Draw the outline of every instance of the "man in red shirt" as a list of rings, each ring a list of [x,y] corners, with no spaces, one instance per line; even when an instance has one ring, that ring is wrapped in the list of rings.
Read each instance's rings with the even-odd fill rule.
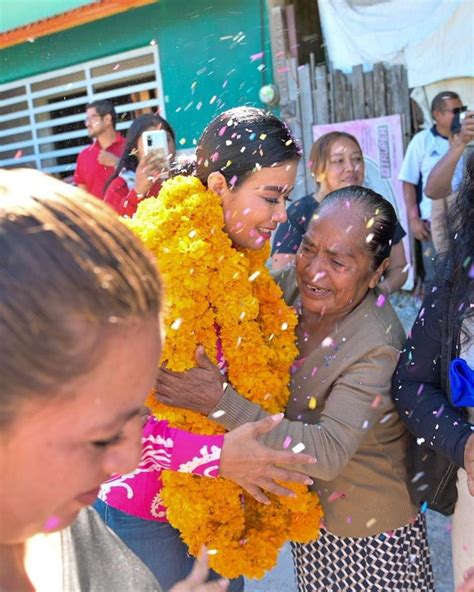
[[[103,199],[105,183],[112,174],[117,163],[124,150],[125,139],[115,130],[117,116],[113,104],[106,100],[96,100],[86,105],[86,116],[85,123],[89,137],[93,138],[93,143],[80,152],[77,159],[74,181],[76,185],[86,190],[99,199]]]

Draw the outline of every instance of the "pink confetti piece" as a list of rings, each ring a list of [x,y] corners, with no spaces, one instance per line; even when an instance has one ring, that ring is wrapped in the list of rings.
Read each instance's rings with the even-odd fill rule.
[[[381,308],[385,305],[386,301],[386,297],[382,294],[380,294],[377,298],[375,304],[377,307]]]
[[[55,516],[50,516],[46,521],[43,526],[43,531],[45,532],[49,532],[55,529],[59,526],[60,522],[60,521],[59,517]]]
[[[257,60],[262,59],[264,56],[264,51],[257,53],[251,55],[250,57],[250,61],[253,62]]]
[[[311,372],[311,377],[314,377],[316,374],[318,370],[318,367],[313,367],[312,371]]]
[[[22,150],[21,149],[19,150],[15,153],[14,159],[16,160],[21,158],[23,154]]]
[[[114,65],[113,70],[114,71],[118,70],[120,68],[120,64],[118,63]]]
[[[222,137],[224,134],[227,128],[227,126],[222,126],[218,133],[218,135]]]
[[[333,491],[328,498],[328,502],[331,503],[339,499],[343,499],[347,496],[346,495],[344,492],[340,491]]]
[[[283,448],[286,449],[290,446],[292,440],[290,436],[287,436],[284,441],[283,444]]]
[[[333,339],[331,337],[327,337],[321,342],[322,347],[327,348],[325,347],[330,347],[335,344],[334,343]]]
[[[372,402],[371,407],[375,409],[376,408],[379,406],[382,400],[382,398],[380,394],[377,394]]]

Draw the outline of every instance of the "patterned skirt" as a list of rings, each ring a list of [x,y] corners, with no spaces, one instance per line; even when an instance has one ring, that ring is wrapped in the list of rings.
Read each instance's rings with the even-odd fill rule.
[[[362,538],[344,538],[338,537],[322,528],[318,540],[305,544],[291,543],[298,589],[301,592],[434,592],[434,584],[428,544],[425,518],[424,514],[419,514],[413,522],[388,533]]]

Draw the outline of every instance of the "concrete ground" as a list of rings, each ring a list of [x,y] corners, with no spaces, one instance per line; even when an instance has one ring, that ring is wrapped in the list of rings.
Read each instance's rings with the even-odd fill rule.
[[[452,575],[451,544],[450,533],[452,520],[434,512],[427,511],[428,530],[431,556],[435,579],[436,592],[453,592],[454,588]],[[277,566],[261,580],[246,580],[245,592],[297,592],[295,580],[293,572],[290,548],[287,544],[282,550]],[[392,302],[406,330],[410,329],[418,311],[419,305],[410,295],[402,294],[392,298]],[[418,592],[416,591],[390,591],[394,592]],[[328,590],[314,592],[332,592]]]

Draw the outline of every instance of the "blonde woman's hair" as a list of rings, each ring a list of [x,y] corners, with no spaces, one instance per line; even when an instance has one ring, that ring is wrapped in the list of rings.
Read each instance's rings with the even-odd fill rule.
[[[9,422],[22,398],[29,398],[57,391],[64,384],[94,367],[101,354],[96,347],[101,344],[100,329],[158,317],[160,309],[161,285],[156,266],[139,241],[108,206],[81,190],[33,170],[0,170],[0,358],[2,368],[0,374],[0,426]]]

